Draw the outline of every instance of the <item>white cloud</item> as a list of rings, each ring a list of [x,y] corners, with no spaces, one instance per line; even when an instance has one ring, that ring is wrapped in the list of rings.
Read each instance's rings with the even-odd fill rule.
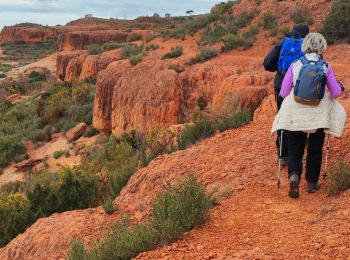
[[[5,25],[10,25],[23,22],[31,22],[50,25],[63,24],[75,19],[82,17],[86,14],[92,14],[97,17],[110,18],[126,18],[130,19],[145,15],[151,15],[156,12],[162,15],[169,13],[173,15],[183,15],[186,11],[191,9],[198,13],[204,13],[209,12],[212,6],[221,1],[219,0],[198,0],[194,1],[182,0],[171,1],[167,0],[155,1],[157,0],[10,0],[0,0],[0,28]]]

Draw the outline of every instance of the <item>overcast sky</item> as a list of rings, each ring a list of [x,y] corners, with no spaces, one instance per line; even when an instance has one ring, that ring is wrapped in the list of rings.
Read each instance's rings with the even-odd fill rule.
[[[17,23],[28,22],[39,23],[45,25],[49,25],[64,24],[68,22],[82,17],[86,14],[92,14],[96,17],[107,18],[134,18],[145,15],[152,15],[156,12],[162,15],[169,13],[172,15],[184,15],[187,10],[194,10],[196,14],[209,12],[212,6],[223,1],[217,0],[195,0],[191,1],[185,0],[0,0],[0,29],[6,25],[12,25]]]

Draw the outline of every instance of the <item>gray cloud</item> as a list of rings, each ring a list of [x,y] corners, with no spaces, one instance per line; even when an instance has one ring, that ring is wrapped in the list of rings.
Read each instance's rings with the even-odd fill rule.
[[[86,14],[92,14],[97,17],[110,18],[126,18],[130,19],[145,15],[151,15],[156,12],[162,15],[169,12],[173,15],[183,15],[186,11],[191,9],[198,13],[204,13],[209,12],[212,6],[221,1],[219,0],[198,0],[194,1],[182,0],[171,1],[167,0],[158,1],[154,0],[10,0],[0,0],[0,28],[5,25],[10,25],[23,22],[32,22],[51,25],[64,24],[72,20],[82,17]]]

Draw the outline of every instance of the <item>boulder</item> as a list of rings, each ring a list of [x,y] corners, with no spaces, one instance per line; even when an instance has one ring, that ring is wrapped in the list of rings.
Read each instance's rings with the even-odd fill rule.
[[[73,128],[67,131],[69,132],[66,133],[66,137],[68,141],[68,142],[72,142],[76,140],[81,137],[84,132],[87,128],[87,124],[85,123],[81,123],[79,124]]]
[[[37,164],[33,167],[32,168],[32,173],[37,173],[42,171],[46,169],[46,165],[42,162],[41,162]]]

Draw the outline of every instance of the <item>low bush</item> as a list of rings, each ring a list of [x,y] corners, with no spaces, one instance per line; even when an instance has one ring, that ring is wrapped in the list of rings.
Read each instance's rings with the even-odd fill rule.
[[[102,53],[103,49],[103,47],[99,45],[95,44],[91,45],[90,45],[86,47],[88,54],[93,55],[97,55],[101,53]]]
[[[204,223],[209,218],[209,209],[212,207],[213,199],[210,194],[207,194],[204,186],[193,177],[189,178],[176,185],[170,186],[162,193],[157,196],[152,208],[152,224],[156,231],[157,237],[160,244],[167,244],[180,238],[183,234],[191,229]]]
[[[178,73],[180,73],[186,70],[181,66],[176,64],[172,64],[168,66],[168,69],[176,71]]]
[[[142,252],[154,249],[158,245],[166,244],[179,238],[186,232],[197,226],[203,224],[209,217],[209,210],[213,203],[212,195],[207,193],[203,185],[197,181],[193,176],[188,179],[183,181],[176,185],[170,186],[162,193],[158,195],[152,207],[152,218],[150,223],[142,224],[131,224],[129,218],[123,218],[114,224],[111,228],[106,238],[99,242],[91,250],[86,251],[82,243],[76,240],[72,240],[71,249],[68,255],[68,260],[98,260],[121,259],[130,259]]]
[[[115,206],[114,205],[114,201],[112,197],[108,197],[103,203],[102,206],[105,212],[105,213],[110,215],[114,213],[117,210]]]
[[[130,58],[134,56],[136,56],[142,53],[143,52],[143,48],[144,47],[133,44],[128,44],[123,47],[121,51],[121,58],[126,59]]]
[[[137,256],[141,252],[155,248],[156,243],[156,239],[153,231],[150,225],[138,224],[130,224],[129,220],[121,220],[113,225],[107,237],[99,243],[90,251],[85,251],[81,242],[73,241],[72,248],[68,256],[68,260],[98,260],[127,259],[131,259]]]
[[[192,125],[187,125],[183,131],[182,130],[179,147],[180,149],[184,149],[188,147],[189,145],[194,144],[199,141],[214,135],[215,131],[216,131],[211,121],[207,120],[202,120],[198,122],[197,122]]]
[[[327,40],[330,44],[338,41],[342,41],[347,40],[350,44],[350,18],[348,14],[350,13],[350,2],[347,0],[335,0],[332,6],[331,10],[326,17],[324,21],[321,29],[321,33],[325,36]]]
[[[202,48],[199,54],[196,56],[190,59],[189,64],[192,65],[197,63],[201,63],[206,61],[217,56],[218,56],[218,52],[215,50],[211,48]]]
[[[146,51],[153,51],[159,49],[159,45],[155,44],[152,44],[146,47]]]
[[[21,139],[15,136],[0,136],[0,169],[5,167],[6,166],[12,161],[14,161],[19,155],[24,154],[26,150],[24,145]]]
[[[83,137],[89,138],[90,137],[97,135],[99,133],[95,128],[91,127],[87,128],[87,130],[83,133]]]
[[[158,35],[152,34],[151,33],[148,37],[147,35],[146,42],[150,42],[158,37],[156,36]]]
[[[183,47],[181,46],[174,46],[176,47],[172,47],[170,52],[169,52],[162,56],[162,59],[168,59],[175,58],[179,57],[183,55]]]
[[[347,163],[343,161],[340,161],[339,165],[333,169],[332,170],[329,176],[329,178],[331,181],[331,185],[329,186],[328,193],[330,195],[336,195],[350,188],[350,163]]]
[[[18,193],[11,194],[7,196],[0,193],[0,234],[1,232],[0,241],[0,247],[6,246],[5,245],[20,233],[23,233],[25,230],[32,222],[30,209],[29,204],[25,197],[22,194]]]
[[[305,23],[309,25],[312,25],[313,23],[313,18],[308,14],[303,11],[304,10],[298,9],[292,15],[292,19],[296,24]]]
[[[237,48],[243,45],[244,43],[243,39],[238,35],[228,34],[229,35],[225,35],[222,39],[224,43],[224,46],[222,47],[222,51],[229,51]]]
[[[47,79],[46,76],[35,71],[31,72],[28,76],[29,83],[44,81]]]
[[[136,55],[129,58],[129,60],[130,64],[135,66],[136,65],[141,62],[143,58],[143,54],[138,54],[140,55]]]
[[[0,63],[0,72],[5,73],[11,70],[13,67],[12,65],[4,63]]]
[[[136,160],[130,165],[126,165],[118,168],[118,169],[109,172],[110,192],[111,199],[117,197],[120,193],[123,187],[127,184],[129,179],[137,169]]]
[[[271,13],[266,13],[264,17],[263,22],[262,24],[264,29],[272,30],[273,28],[277,27],[277,20],[275,16]]]
[[[108,42],[110,43],[105,43],[102,48],[103,48],[103,51],[107,51],[121,48],[123,45],[118,43],[112,42]]]
[[[140,34],[135,34],[137,33],[133,34],[130,36],[130,40],[131,42],[136,41],[142,40],[142,35]]]

